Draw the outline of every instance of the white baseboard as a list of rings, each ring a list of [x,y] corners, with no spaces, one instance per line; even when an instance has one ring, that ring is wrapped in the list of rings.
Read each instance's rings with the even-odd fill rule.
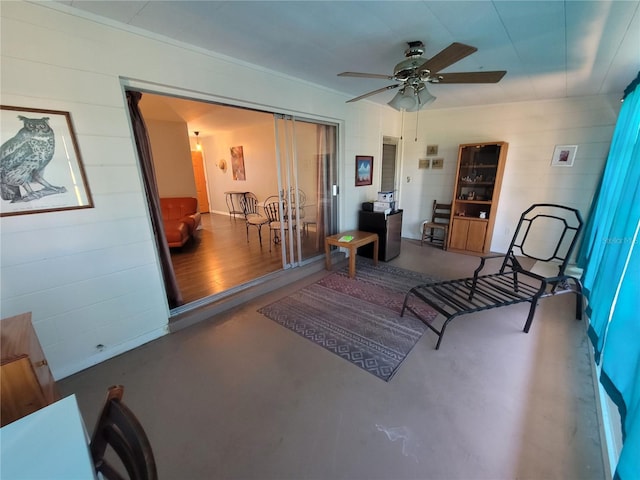
[[[105,361],[116,356],[141,346],[149,342],[157,339],[169,333],[168,324],[162,327],[149,332],[144,335],[135,338],[123,343],[116,345],[112,348],[104,350],[80,362],[74,364],[68,365],[64,368],[52,370],[52,374],[57,381],[67,377]]]

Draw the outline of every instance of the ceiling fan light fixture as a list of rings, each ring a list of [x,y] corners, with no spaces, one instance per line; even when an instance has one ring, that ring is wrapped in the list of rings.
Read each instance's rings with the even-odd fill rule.
[[[406,86],[398,92],[388,104],[393,108],[400,111],[413,112],[417,111],[430,104],[437,99],[429,92],[424,84],[417,86]]]
[[[433,96],[427,89],[425,85],[423,88],[418,91],[417,96],[419,100],[419,108],[422,108],[432,103],[436,100],[437,97]]]
[[[393,108],[399,111],[403,110],[408,111],[414,111],[417,104],[417,100],[414,91],[412,87],[406,86],[399,91],[388,104]]]

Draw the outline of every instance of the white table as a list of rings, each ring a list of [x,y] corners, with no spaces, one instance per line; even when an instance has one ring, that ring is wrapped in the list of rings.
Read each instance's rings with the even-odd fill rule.
[[[0,479],[5,480],[31,479],[64,480],[72,480],[97,479],[90,454],[86,429],[75,396],[71,395],[16,421],[11,423],[0,429]]]

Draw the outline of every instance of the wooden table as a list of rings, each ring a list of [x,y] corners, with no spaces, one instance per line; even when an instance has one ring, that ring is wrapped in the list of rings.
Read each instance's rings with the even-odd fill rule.
[[[377,265],[378,259],[378,242],[379,244],[378,234],[375,233],[353,230],[329,236],[325,238],[325,255],[326,269],[331,271],[331,261],[330,246],[332,245],[349,249],[349,277],[354,279],[356,268],[356,260],[357,248],[373,242],[373,255],[374,265]],[[352,236],[352,241],[340,241],[341,238],[347,236]]]

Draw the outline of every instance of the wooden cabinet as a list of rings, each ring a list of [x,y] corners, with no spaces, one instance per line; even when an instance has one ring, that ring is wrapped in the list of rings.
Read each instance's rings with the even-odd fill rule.
[[[30,312],[20,315],[0,320],[0,424],[3,426],[31,413],[59,399],[54,380],[39,342],[32,325]]]
[[[505,164],[508,145],[505,141],[477,144],[464,144],[459,147],[458,163],[452,205],[452,215],[448,247],[451,250],[466,253],[489,253]]]
[[[487,226],[487,222],[474,219],[455,218],[452,220],[450,248],[457,250],[461,250],[479,253],[484,252]]]

